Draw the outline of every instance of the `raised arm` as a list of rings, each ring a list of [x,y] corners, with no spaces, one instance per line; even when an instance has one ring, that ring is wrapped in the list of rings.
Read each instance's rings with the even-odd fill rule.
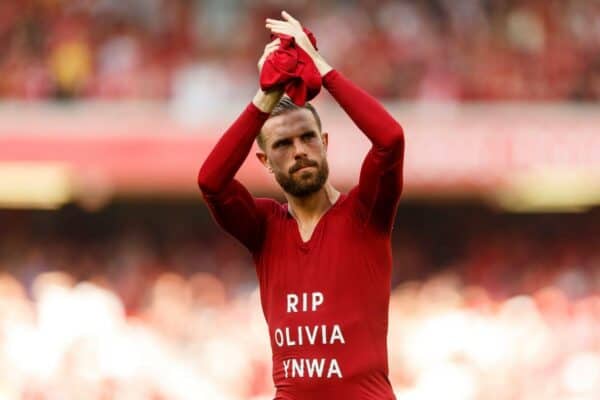
[[[316,50],[304,32],[299,22],[285,12],[281,12],[284,20],[267,19],[266,27],[274,33],[292,35],[296,42],[312,59],[323,78],[323,84],[358,127],[371,140],[372,146],[363,163],[357,190],[359,203],[366,222],[380,231],[390,232],[402,188],[402,175],[404,148],[404,136],[402,127],[382,106],[377,100],[333,69]]]
[[[198,174],[198,184],[204,195],[215,195],[223,192],[234,179],[235,175],[247,157],[252,147],[253,142],[270,113],[281,97],[281,92],[265,93],[259,90],[252,101],[222,136],[204,162]]]
[[[336,71],[332,70],[323,77],[323,83],[326,88],[363,133],[368,137],[372,145],[362,165],[358,188],[358,196],[368,222],[378,229],[389,231],[392,225],[402,188],[402,176],[404,149],[404,136],[402,127],[382,106],[378,101]]]
[[[233,178],[250,152],[253,142],[270,113],[282,96],[281,90],[267,93],[259,90],[252,101],[219,140],[204,162],[198,173],[197,182],[208,205],[217,223],[251,250],[255,250],[262,238],[264,217],[256,201],[242,184]],[[267,55],[277,47],[277,43],[272,42],[267,46],[258,66],[260,70]]]

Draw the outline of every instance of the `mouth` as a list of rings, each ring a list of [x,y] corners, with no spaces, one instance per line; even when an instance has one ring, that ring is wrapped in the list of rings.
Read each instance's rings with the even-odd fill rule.
[[[303,166],[303,167],[296,169],[293,173],[293,174],[301,172],[306,171],[311,168],[316,168],[313,166]]]

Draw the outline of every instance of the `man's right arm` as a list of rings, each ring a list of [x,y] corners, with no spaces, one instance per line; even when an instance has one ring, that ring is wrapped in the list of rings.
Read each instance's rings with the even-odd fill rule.
[[[251,250],[255,249],[261,239],[264,219],[256,204],[255,200],[243,185],[233,178],[250,152],[254,140],[270,113],[281,97],[281,92],[273,92],[265,93],[259,90],[253,100],[223,135],[210,153],[200,169],[197,181],[204,197],[215,219],[221,227],[231,234]]]
[[[198,183],[203,194],[217,194],[223,191],[231,182],[252,148],[252,144],[265,121],[282,95],[278,92],[265,93],[259,90],[253,100],[238,117],[222,136],[203,164],[198,175]]]

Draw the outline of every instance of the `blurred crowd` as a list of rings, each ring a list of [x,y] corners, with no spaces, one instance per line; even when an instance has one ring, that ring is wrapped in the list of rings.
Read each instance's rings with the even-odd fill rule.
[[[331,64],[377,96],[390,99],[461,101],[470,100],[600,100],[600,3],[590,0],[403,0],[331,0],[315,2],[298,0],[285,3],[285,7],[317,35],[320,50]],[[264,28],[264,17],[276,17],[284,3],[273,0],[22,0],[0,2],[0,98],[40,100],[74,98],[113,99],[171,99],[179,97],[201,101],[205,97],[245,93],[247,87],[256,87],[257,74],[255,65],[269,36]]]
[[[205,398],[214,400],[271,399],[273,394],[268,333],[261,310],[256,280],[250,257],[232,240],[216,230],[205,211],[182,206],[163,209],[136,206],[90,214],[68,209],[58,213],[0,212],[0,318],[0,399],[172,400]],[[600,212],[577,215],[508,216],[474,208],[421,207],[401,206],[393,242],[395,263],[389,325],[390,380],[400,400],[446,399],[451,400],[594,400],[600,398]]]

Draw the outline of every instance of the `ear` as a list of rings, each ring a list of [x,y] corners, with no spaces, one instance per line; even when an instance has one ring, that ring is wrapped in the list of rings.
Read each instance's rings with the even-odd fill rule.
[[[326,132],[322,132],[321,137],[322,141],[325,151],[327,151],[328,145],[328,133]]]
[[[261,152],[257,152],[256,155],[257,158],[265,168],[267,168],[270,173],[272,173],[273,172],[268,160],[268,159],[265,153]]]

